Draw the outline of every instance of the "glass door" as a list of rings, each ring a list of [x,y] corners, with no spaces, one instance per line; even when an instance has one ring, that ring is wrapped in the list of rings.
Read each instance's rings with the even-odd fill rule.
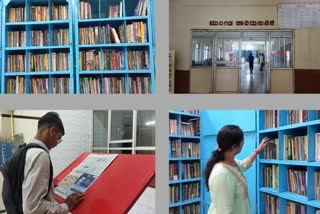
[[[269,51],[268,44],[269,43],[268,32],[255,32],[256,34],[259,33],[262,35],[255,35],[249,37],[245,34],[249,32],[244,32],[241,44],[241,56],[242,54],[241,63],[241,93],[268,93],[269,63],[269,59],[268,55]],[[254,58],[253,68],[250,67],[248,59],[251,53]],[[253,70],[251,74],[251,69]]]
[[[213,63],[214,75],[214,93],[240,93],[240,60],[241,56],[240,49],[240,32],[216,32],[214,39],[214,59]]]

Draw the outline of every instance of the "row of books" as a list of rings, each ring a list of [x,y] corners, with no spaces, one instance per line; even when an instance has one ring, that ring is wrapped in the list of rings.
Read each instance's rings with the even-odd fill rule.
[[[307,160],[308,156],[308,136],[286,136],[285,134],[284,139],[284,160]]]
[[[307,178],[307,171],[303,170],[288,169],[287,174],[287,183],[288,191],[291,192],[302,195],[306,196],[307,194],[307,189],[308,185]],[[273,165],[271,166],[265,166],[263,170],[263,183],[264,187],[269,187],[274,189],[278,189],[279,188],[278,183],[278,177],[279,173],[277,165]],[[314,196],[315,200],[320,200],[320,172],[318,171],[317,170],[314,174]]]
[[[279,144],[278,137],[277,139],[273,139],[269,141],[267,145],[263,151],[263,158],[266,159],[279,159]]]
[[[308,136],[294,136],[284,135],[283,146],[284,150],[283,151],[283,159],[286,160],[304,160],[304,161],[308,160]],[[263,158],[266,159],[279,159],[279,141],[277,137],[276,139],[272,139],[267,145],[263,152]],[[320,161],[320,133],[315,133],[315,145],[314,149],[315,153],[315,161]]]
[[[298,203],[294,203],[294,202],[289,201],[287,202],[287,206],[286,213],[289,214],[307,214],[307,207],[304,205]]]
[[[176,119],[172,119],[170,120],[169,129],[170,135],[176,135],[180,134],[186,136],[199,136],[200,134],[200,125],[199,118],[193,118],[195,119],[190,119],[187,121],[182,121],[181,124],[181,130],[182,131],[178,132],[178,122]]]
[[[67,20],[68,18],[68,6],[66,5],[58,5],[56,6],[52,4],[52,20]]]
[[[121,51],[113,49],[104,49],[102,50],[96,50],[80,51],[79,56],[80,63],[79,64],[79,70],[124,70],[125,68],[124,55],[124,51]],[[127,50],[128,70],[135,70],[148,69],[150,68],[149,57],[149,51],[135,51]]]
[[[179,178],[179,170],[178,163],[170,163],[169,166],[169,179],[172,180],[178,180]]]
[[[190,182],[192,183],[188,183],[182,184],[182,200],[190,200],[201,197],[200,196],[200,183],[198,182]],[[170,185],[170,203],[174,203],[179,201],[179,185]]]
[[[122,25],[118,27],[118,31],[114,28],[108,24],[104,26],[98,26],[80,27],[79,30],[79,43],[80,45],[93,44],[99,44],[118,43],[124,43],[125,41],[125,27],[126,26]]]
[[[169,209],[169,214],[180,214],[180,212],[179,207],[174,207]],[[200,213],[199,211],[198,213]]]
[[[118,4],[109,5],[108,10],[109,11],[99,11],[100,17],[95,17],[98,18],[107,18],[122,17],[123,15],[123,4],[121,0]],[[79,18],[82,19],[92,19],[94,14],[93,14],[96,9],[97,5],[93,4],[89,2],[81,1],[79,5]],[[130,14],[132,17],[132,15],[137,16],[146,16],[147,14],[147,0],[139,0],[139,1],[134,11],[134,14]]]
[[[10,47],[21,47],[26,46],[26,31],[8,31],[7,37],[8,36],[7,40],[8,42],[7,46]]]
[[[183,214],[196,214],[201,213],[200,209],[201,211],[200,203],[191,203],[193,204],[183,206],[182,211],[183,209]]]
[[[277,197],[272,196],[268,194],[264,194],[264,210],[266,214],[279,214],[279,201]]]
[[[277,165],[274,165],[270,166],[266,166],[263,171],[264,181],[263,179],[264,185],[265,187],[269,187],[271,188],[278,189],[278,167]]]
[[[126,81],[125,77],[101,77],[103,78],[97,77],[84,77],[80,78],[80,93],[85,94],[122,94],[126,93],[125,86]],[[151,93],[150,82],[150,78],[148,77],[129,77],[129,93],[134,94],[146,94]]]
[[[118,17],[122,17],[123,11],[122,13],[123,8],[122,4],[123,4],[121,0],[120,3],[117,5],[110,5],[109,8],[108,16],[109,18]]]
[[[292,124],[305,122],[308,121],[308,110],[289,110],[288,113],[288,124]]]
[[[68,94],[69,92],[69,78],[62,77],[52,78],[51,79],[51,83],[48,78],[45,78],[39,77],[37,78],[31,78],[30,81],[30,89],[31,93],[38,94],[45,94],[49,93],[49,87],[51,84],[52,92],[50,93],[57,94]],[[16,76],[18,77],[7,79],[7,93],[10,94],[21,94],[26,93],[26,79],[23,77]]]
[[[52,4],[51,9],[51,19],[50,17],[49,10],[50,8],[47,6],[31,6],[30,9],[30,21],[38,21],[59,20],[67,20],[68,18],[68,5],[56,5]],[[8,22],[12,23],[13,22],[22,22],[26,21],[26,13],[25,15],[26,10],[25,7],[13,7],[9,9]]]
[[[181,141],[177,139],[173,140],[172,139],[170,143],[171,151],[171,156],[172,158],[179,157],[200,157],[200,144],[196,142],[182,142],[181,144]],[[181,145],[182,143],[182,147]]]
[[[187,179],[196,178],[200,177],[200,163],[198,162],[188,162],[190,163],[185,163],[183,164],[182,179]]]
[[[289,169],[287,173],[287,178],[288,191],[305,196],[307,195],[307,172],[305,171],[290,169]]]
[[[31,93],[36,94],[45,94],[49,93],[49,79],[47,78],[32,78],[31,81]],[[55,94],[69,94],[69,78],[52,78],[52,93]]]
[[[85,78],[80,78],[80,92],[83,94],[123,94],[126,92],[125,89],[125,77],[105,77],[101,79],[101,82],[99,77],[83,77]]]
[[[61,46],[62,45],[69,45],[69,29],[55,29],[54,28],[53,33],[51,38],[48,30],[32,30],[30,34],[31,38],[31,45],[34,46],[40,46],[57,45]],[[7,46],[10,47],[22,47],[26,46],[26,31],[8,31],[8,40],[7,38],[8,43]]]
[[[169,122],[169,134],[172,135],[178,135],[178,120],[174,119],[170,119]]]
[[[266,129],[271,128],[277,128],[279,125],[278,114],[278,110],[266,110],[265,113],[265,127]]]
[[[287,121],[284,121],[288,124],[293,124],[306,122],[310,120],[308,113],[310,111],[306,110],[289,110],[287,116]],[[279,127],[279,110],[266,110],[264,114],[264,118],[265,118],[264,124],[266,129],[271,128],[275,128]],[[313,119],[320,119],[320,111],[316,111],[316,114]]]
[[[150,67],[150,62],[149,58],[150,58],[148,50],[142,51],[134,51],[128,50],[128,54],[127,52],[128,58],[128,66],[129,70],[134,70],[149,69]]]
[[[182,157],[194,157],[192,158],[200,157],[200,144],[195,142],[183,142],[182,145]]]
[[[49,20],[49,10],[48,12],[49,7],[47,6],[31,6],[30,11],[30,20],[33,21],[45,21]]]
[[[151,92],[150,77],[129,77],[129,93],[132,94],[150,94]]]
[[[195,118],[191,119],[187,122],[181,122],[181,134],[187,136],[199,136],[200,134],[200,125],[199,118]]]
[[[182,213],[185,214],[197,214],[201,213],[201,210],[200,203],[193,203],[191,204],[182,206]],[[180,211],[178,207],[174,207],[169,209],[169,214],[180,214]]]
[[[314,187],[315,194],[315,198],[316,200],[320,200],[320,172],[315,172],[315,178],[314,176],[315,182],[315,189]]]
[[[276,197],[272,196],[268,194],[264,194],[264,204],[265,202],[264,211],[267,214],[279,214],[279,199]],[[296,203],[291,201],[287,201],[286,210],[286,214],[307,214],[307,208],[306,206],[299,203]],[[320,210],[318,208],[315,212],[315,214],[320,214]]]
[[[124,70],[125,66],[124,57],[124,51],[120,51],[108,49],[104,49],[104,50],[97,51],[99,50],[80,51],[80,58],[79,69],[80,71],[85,70]]]
[[[190,200],[195,199],[200,197],[200,182],[190,182],[192,183],[188,183],[182,184],[182,200]]]
[[[47,46],[49,43],[49,39],[48,30],[40,30],[36,31],[31,31],[31,42],[32,46]]]
[[[147,0],[139,0],[137,7],[135,8],[134,15],[137,16],[146,16],[147,14]]]
[[[178,202],[180,197],[179,196],[179,185],[170,185],[170,203],[174,203]]]
[[[180,157],[181,155],[181,149],[180,144],[181,146],[181,141],[177,139],[173,140],[171,140],[170,145],[171,151],[171,155],[169,156],[173,158],[177,157]],[[175,121],[171,121],[170,119],[170,123],[173,122]]]
[[[52,59],[51,63],[52,68],[50,70],[50,61],[49,63],[50,53],[38,54],[29,53],[29,71],[50,71],[48,70],[55,71],[65,71],[69,69],[69,53],[55,53],[55,52],[51,54]],[[25,65],[25,55],[9,55],[7,59],[7,72],[26,72]]]

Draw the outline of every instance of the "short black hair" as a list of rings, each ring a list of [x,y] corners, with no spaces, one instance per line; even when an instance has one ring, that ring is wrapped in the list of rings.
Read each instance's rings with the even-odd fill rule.
[[[59,113],[53,112],[48,112],[40,118],[38,122],[38,131],[42,126],[47,125],[54,126],[58,131],[64,135],[65,133],[63,124],[58,114]]]

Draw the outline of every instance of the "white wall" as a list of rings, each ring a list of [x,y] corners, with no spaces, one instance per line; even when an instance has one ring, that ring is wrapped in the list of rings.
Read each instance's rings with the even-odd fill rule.
[[[86,110],[87,111],[79,110],[56,110],[60,116],[63,122],[65,130],[65,135],[61,138],[63,139],[62,143],[51,151],[51,157],[54,169],[54,176],[55,176],[70,164],[74,160],[80,155],[84,152],[91,151],[92,137],[92,111]],[[27,142],[35,136],[37,129],[37,120],[15,119],[15,133],[23,133],[25,141]],[[18,110],[14,112],[17,115],[21,115],[36,116],[40,117],[48,111],[29,110],[31,111],[23,110],[24,111]]]

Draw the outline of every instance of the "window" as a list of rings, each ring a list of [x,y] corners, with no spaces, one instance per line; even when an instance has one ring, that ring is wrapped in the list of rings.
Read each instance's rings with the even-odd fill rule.
[[[93,151],[98,152],[118,154],[155,154],[155,110],[107,110],[105,111],[93,111]]]
[[[94,111],[93,118],[93,136],[94,146],[97,147],[107,147],[108,126],[108,112],[106,111]]]
[[[292,58],[293,60],[292,47],[292,38],[271,38],[271,67],[274,68],[291,68],[293,67]]]
[[[133,111],[121,110],[112,110],[111,113],[111,141],[122,140],[128,140],[132,139],[133,116]]]
[[[239,39],[232,39],[218,38],[217,41],[217,57],[216,62],[217,60],[217,66],[238,66],[239,58]]]
[[[211,66],[212,64],[211,53],[212,41],[212,37],[193,37],[192,40],[192,66]]]
[[[139,147],[150,147],[155,146],[155,111],[151,110],[138,110],[137,113],[137,127],[136,146]]]

